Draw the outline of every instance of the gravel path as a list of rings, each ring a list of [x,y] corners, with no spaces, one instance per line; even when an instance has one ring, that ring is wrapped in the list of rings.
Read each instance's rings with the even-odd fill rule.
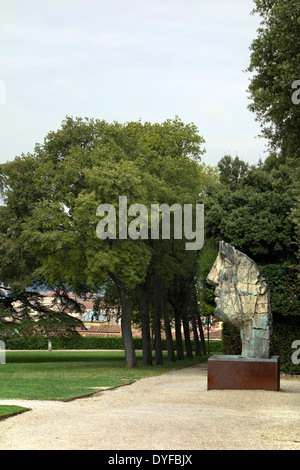
[[[171,450],[300,450],[300,378],[281,377],[281,388],[279,392],[257,391],[207,391],[207,363],[171,372],[155,377],[143,379],[131,385],[100,392],[91,397],[68,402],[12,400],[0,400],[0,404],[14,404],[32,408],[32,410],[0,422],[0,450]]]

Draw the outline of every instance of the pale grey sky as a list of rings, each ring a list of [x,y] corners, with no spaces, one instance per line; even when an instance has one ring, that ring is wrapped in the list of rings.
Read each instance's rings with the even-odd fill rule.
[[[249,46],[255,37],[260,19],[249,15],[255,3],[251,0],[106,0],[0,0],[0,116],[0,164],[22,153],[32,152],[36,142],[42,142],[48,131],[58,129],[66,115],[94,118],[123,122],[135,120],[161,122],[177,115],[186,123],[194,122],[206,141],[203,161],[214,166],[227,152],[250,163],[257,163],[259,158],[265,159],[266,142],[255,137],[261,131],[254,114],[247,109],[249,102],[246,92],[251,75],[243,72],[249,64],[250,56]],[[5,86],[5,104],[2,97]]]

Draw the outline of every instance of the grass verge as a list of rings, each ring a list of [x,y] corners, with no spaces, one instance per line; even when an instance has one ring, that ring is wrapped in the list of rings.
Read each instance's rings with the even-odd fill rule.
[[[18,406],[10,405],[0,405],[0,420],[2,420],[14,415],[22,413],[26,411],[27,411],[31,410],[28,408]]]
[[[0,365],[0,399],[67,400],[80,396],[87,395],[105,389],[132,383],[142,378],[160,374],[168,371],[193,365],[207,360],[208,356],[198,357],[172,362],[167,361],[167,353],[164,353],[164,364],[159,366],[142,366],[142,353],[137,350],[138,369],[128,369],[125,365],[124,351],[75,351],[6,351],[6,364]]]

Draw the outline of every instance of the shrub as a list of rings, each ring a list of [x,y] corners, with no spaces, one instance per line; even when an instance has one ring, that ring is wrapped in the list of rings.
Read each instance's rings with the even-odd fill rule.
[[[6,338],[5,340],[6,348],[13,350],[22,350],[20,349],[29,350],[48,350],[48,339],[51,339],[52,343],[52,347],[54,350],[63,349],[110,349],[124,350],[123,337],[92,337],[88,336],[84,337],[75,335],[66,337],[61,336],[57,337],[55,336],[50,338],[46,337],[37,337],[39,336],[25,338],[21,337]],[[210,352],[217,352],[221,353],[223,350],[222,341],[210,340]],[[142,349],[142,338],[133,338],[135,349],[140,350]],[[162,339],[162,346],[163,350],[167,350],[166,340]],[[174,340],[174,346],[176,350],[176,343]]]
[[[291,374],[300,374],[300,364],[294,364],[292,361],[292,354],[296,350],[292,349],[292,345],[295,340],[300,340],[300,319],[296,317],[292,318],[281,318],[281,320],[274,323],[273,328],[273,343],[272,347],[274,355],[278,355],[280,358],[280,368],[281,372]]]
[[[297,267],[294,265],[289,265],[287,262],[282,264],[277,264],[260,266],[260,270],[262,275],[266,280],[269,286],[271,294],[272,312],[274,317],[279,316],[295,316],[300,317],[300,286]]]
[[[300,374],[300,365],[293,364],[292,359],[293,350],[292,345],[295,340],[300,340],[300,320],[297,316],[291,317],[281,317],[275,316],[273,326],[273,333],[272,354],[280,357],[280,373],[296,374]],[[241,355],[241,342],[239,330],[228,323],[224,323],[223,328],[223,346],[224,354],[233,355]]]
[[[240,355],[242,351],[242,345],[241,341],[240,332],[238,328],[228,322],[224,322],[223,325],[222,336],[223,346],[223,350],[225,355]]]

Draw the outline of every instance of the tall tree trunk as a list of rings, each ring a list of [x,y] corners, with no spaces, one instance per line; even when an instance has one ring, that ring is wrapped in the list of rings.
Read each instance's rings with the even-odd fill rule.
[[[190,332],[188,314],[186,304],[183,308],[182,313],[182,319],[184,332],[185,342],[186,354],[188,358],[192,358],[193,357],[192,346],[190,336]]]
[[[198,334],[197,327],[195,311],[192,314],[192,321],[193,333],[195,349],[195,355],[198,357],[202,356],[201,350],[201,346]]]
[[[132,317],[132,311],[131,304],[127,290],[126,286],[122,281],[118,279],[110,272],[110,275],[116,284],[120,296],[122,309],[121,325],[125,354],[126,366],[129,368],[137,368],[137,362],[133,340],[132,335],[131,323]]]
[[[206,346],[204,334],[203,329],[203,327],[200,315],[198,313],[197,318],[198,324],[200,335],[201,346],[203,354],[206,355]]]
[[[199,356],[203,355],[201,353],[201,346],[198,333],[197,327],[196,316],[198,312],[198,307],[197,294],[195,286],[191,286],[191,297],[190,295],[191,302],[191,317],[193,332],[195,351],[195,355],[199,357]]]
[[[141,317],[142,339],[143,361],[143,365],[152,365],[152,352],[151,335],[150,328],[149,305],[149,281],[147,278],[146,281],[140,288],[140,303]]]
[[[174,310],[175,318],[175,323],[176,343],[176,356],[178,360],[183,360],[184,358],[184,354],[182,337],[181,330],[181,317],[180,312],[175,306]]]
[[[162,365],[163,363],[162,347],[161,334],[161,292],[159,276],[157,271],[154,267],[153,280],[153,284],[154,306],[154,324],[155,346],[155,365]]]
[[[168,305],[166,292],[164,289],[162,292],[162,302],[163,314],[165,330],[167,347],[168,355],[168,360],[174,362],[175,362],[175,355],[173,341],[170,322],[169,314],[168,309]]]

